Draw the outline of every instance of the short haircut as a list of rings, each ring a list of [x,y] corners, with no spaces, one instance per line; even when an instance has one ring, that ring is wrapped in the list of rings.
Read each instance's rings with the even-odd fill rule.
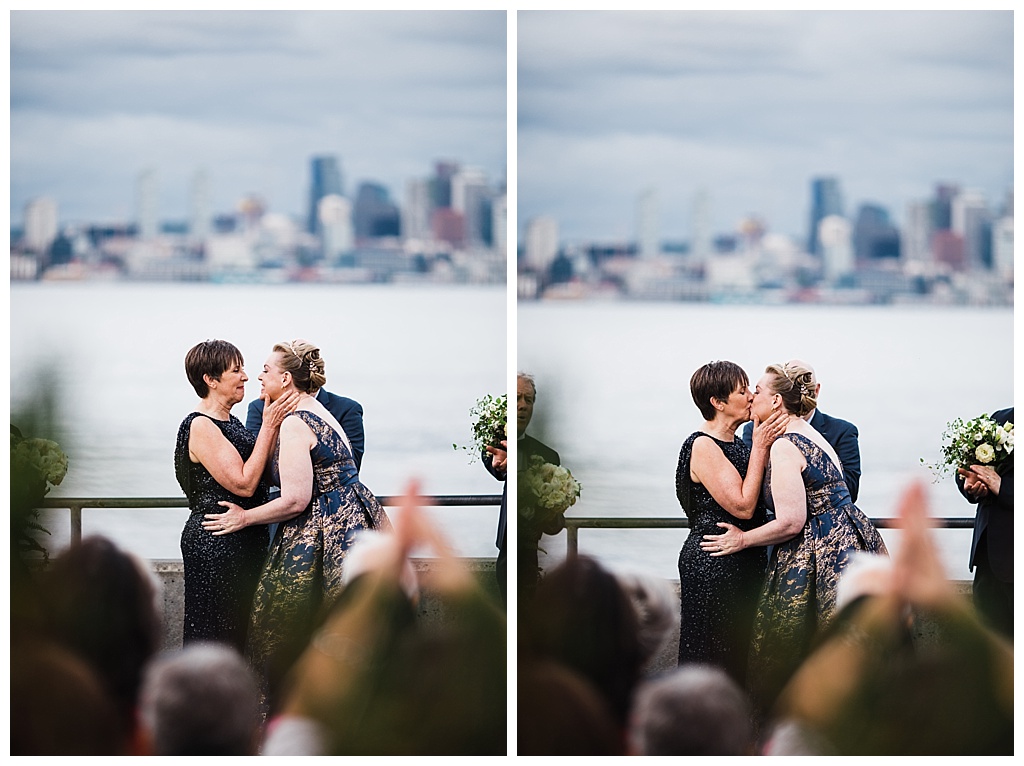
[[[252,671],[237,650],[225,644],[199,642],[189,644],[181,651],[156,659],[147,670],[140,698],[140,715],[151,736],[155,755],[255,755],[258,742],[260,723],[258,685]]]
[[[222,340],[208,340],[200,343],[190,349],[185,358],[185,370],[188,379],[200,398],[204,399],[209,393],[209,388],[204,379],[204,375],[208,375],[213,379],[219,381],[222,374],[235,364],[243,365],[244,361],[240,350],[229,342]]]
[[[690,383],[691,394],[696,405],[707,422],[713,420],[716,412],[711,402],[712,397],[724,401],[741,386],[749,386],[749,378],[743,369],[733,362],[725,361],[713,361],[704,365],[693,373]]]
[[[752,755],[754,734],[751,704],[746,694],[726,672],[719,667],[691,664],[682,666],[663,676],[644,683],[638,691],[631,719],[630,736],[634,750],[643,755],[703,756],[708,755]]]
[[[521,371],[517,373],[517,381],[522,380],[529,383],[534,394],[535,399],[537,392],[535,380],[533,375]]]

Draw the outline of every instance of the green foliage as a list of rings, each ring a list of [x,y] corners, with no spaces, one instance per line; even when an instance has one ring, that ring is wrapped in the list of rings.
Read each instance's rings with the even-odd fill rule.
[[[986,465],[998,470],[1006,461],[1012,459],[1014,424],[1009,422],[1002,425],[998,424],[987,415],[987,413],[968,421],[958,418],[948,423],[942,435],[941,460],[936,464],[928,463],[922,457],[920,462],[934,472],[937,480],[945,475],[954,474],[959,467],[968,468],[972,465]]]
[[[469,413],[473,421],[472,427],[473,441],[471,445],[461,447],[453,442],[453,448],[457,450],[461,449],[470,453],[470,463],[479,460],[486,446],[501,447],[501,441],[506,440],[507,428],[507,395],[496,396],[486,395],[479,399]]]

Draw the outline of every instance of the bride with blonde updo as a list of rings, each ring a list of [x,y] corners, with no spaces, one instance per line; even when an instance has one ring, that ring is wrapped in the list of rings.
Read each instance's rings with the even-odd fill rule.
[[[755,620],[748,677],[756,706],[764,715],[788,679],[810,651],[815,634],[829,622],[835,612],[837,583],[855,551],[888,554],[881,536],[865,514],[854,505],[843,474],[842,465],[832,445],[802,417],[817,407],[814,372],[800,363],[770,364],[756,386],[750,415],[763,421],[779,408],[790,414],[786,430],[771,446],[764,476],[763,494],[768,508],[776,518],[747,532],[725,522],[718,525],[727,531],[719,535],[706,535],[701,547],[713,557],[727,555],[755,546],[773,546]]]
[[[248,510],[224,501],[225,513],[207,515],[204,527],[215,535],[231,534],[248,526],[279,522],[254,598],[246,653],[253,667],[263,675],[264,713],[276,702],[285,674],[307,645],[318,618],[341,593],[344,559],[358,532],[367,529],[390,530],[390,522],[375,495],[360,482],[350,440],[339,421],[312,395],[326,383],[325,365],[318,348],[305,340],[276,343],[259,376],[262,397],[268,404],[295,391],[300,395],[296,410],[281,423],[278,448],[269,467],[271,483],[282,488],[280,497]]]

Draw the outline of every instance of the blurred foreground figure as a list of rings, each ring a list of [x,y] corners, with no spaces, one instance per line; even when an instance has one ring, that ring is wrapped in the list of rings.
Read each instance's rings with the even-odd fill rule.
[[[152,755],[174,756],[197,755],[257,755],[260,734],[259,693],[257,679],[239,652],[227,644],[194,642],[179,652],[154,660],[147,669],[140,697],[140,717]]]
[[[1013,751],[1013,646],[982,624],[969,601],[958,595],[945,575],[929,527],[926,496],[922,485],[914,484],[903,494],[897,514],[902,521],[902,535],[888,576],[864,589],[864,595],[848,603],[780,697],[774,716],[780,730],[799,733],[797,750],[812,744],[818,754],[855,755],[1011,755]],[[936,638],[908,642],[908,618],[925,615],[939,630]],[[785,754],[770,740],[765,754]]]
[[[630,744],[634,754],[677,756],[752,755],[754,750],[753,710],[747,695],[725,671],[715,666],[687,664],[661,677],[644,683],[637,692],[631,723]]]
[[[506,618],[461,563],[419,507],[416,486],[412,486],[393,516],[394,533],[356,539],[342,594],[292,671],[280,716],[270,721],[263,755],[325,754],[330,755],[481,755],[506,753]],[[417,582],[408,559],[414,549],[425,549],[436,556],[429,581]],[[420,622],[415,609],[420,588],[430,590],[442,615],[436,621]],[[373,556],[359,556],[362,545],[373,545]]]

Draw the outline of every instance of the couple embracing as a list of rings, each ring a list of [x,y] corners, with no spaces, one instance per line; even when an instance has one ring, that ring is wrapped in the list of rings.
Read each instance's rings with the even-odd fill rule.
[[[304,649],[317,622],[341,591],[343,560],[359,530],[391,528],[379,501],[359,480],[357,461],[363,444],[355,445],[338,418],[317,398],[326,382],[325,365],[317,347],[303,340],[275,344],[260,373],[263,420],[254,434],[231,414],[231,408],[243,400],[247,378],[241,351],[225,340],[209,340],[194,346],[185,357],[185,371],[201,401],[179,426],[174,459],[176,476],[189,502],[190,513],[181,538],[185,586],[184,641],[223,641],[244,652],[263,682],[264,705],[272,705],[287,672]],[[268,524],[279,524],[270,542]],[[271,498],[269,487],[280,487],[280,494]]]
[[[758,710],[764,715],[795,669],[809,653],[816,633],[830,620],[836,609],[836,585],[854,551],[887,552],[882,538],[866,516],[854,505],[843,465],[832,444],[805,419],[815,412],[818,388],[812,368],[798,361],[768,366],[752,393],[746,373],[733,362],[719,361],[702,366],[691,378],[691,393],[706,422],[682,444],[676,474],[677,495],[691,528],[680,554],[681,618],[679,664],[702,663],[721,666],[749,691]],[[742,424],[753,420],[750,447],[735,434]]]

